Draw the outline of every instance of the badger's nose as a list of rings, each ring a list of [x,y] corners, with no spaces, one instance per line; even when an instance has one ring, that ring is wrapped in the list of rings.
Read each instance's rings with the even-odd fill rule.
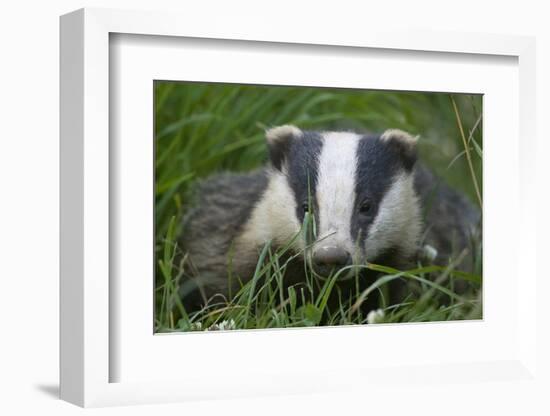
[[[342,248],[335,246],[326,246],[318,248],[315,252],[314,251],[313,260],[316,265],[323,266],[344,266],[350,263],[350,253]]]

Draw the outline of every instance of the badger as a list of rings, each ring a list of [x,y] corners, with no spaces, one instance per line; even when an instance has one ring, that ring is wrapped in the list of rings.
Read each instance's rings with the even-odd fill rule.
[[[389,129],[380,134],[364,134],[351,131],[306,131],[290,124],[268,129],[265,135],[269,157],[266,166],[248,173],[220,173],[200,182],[196,191],[196,203],[184,218],[183,233],[180,243],[203,302],[215,295],[228,296],[231,290],[228,269],[234,274],[233,284],[247,282],[254,274],[262,248],[268,243],[275,250],[291,243],[291,253],[297,253],[293,267],[289,267],[285,276],[288,286],[305,280],[304,256],[321,277],[350,266],[374,263],[401,269],[416,265],[427,247],[434,263],[447,265],[457,253],[463,253],[457,266],[465,271],[472,267],[471,240],[480,227],[481,212],[464,196],[448,187],[417,159],[417,138],[399,129]],[[315,235],[312,242],[300,233],[306,215],[311,215],[315,224]]]

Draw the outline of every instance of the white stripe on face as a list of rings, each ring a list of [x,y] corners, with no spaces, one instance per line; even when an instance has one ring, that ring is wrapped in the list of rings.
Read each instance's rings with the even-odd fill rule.
[[[403,173],[395,178],[391,186],[381,201],[377,216],[371,225],[365,243],[367,261],[372,261],[386,249],[393,247],[400,247],[403,257],[412,257],[416,251],[421,229],[421,217],[418,199],[413,186],[414,175]]]
[[[316,248],[334,246],[343,248],[351,254],[355,254],[355,247],[351,235],[351,221],[355,200],[356,173],[357,161],[357,149],[361,136],[357,134],[348,132],[326,132],[322,134],[323,145],[319,159],[319,163],[317,175],[316,196],[318,205],[318,214],[319,218],[317,243]]]

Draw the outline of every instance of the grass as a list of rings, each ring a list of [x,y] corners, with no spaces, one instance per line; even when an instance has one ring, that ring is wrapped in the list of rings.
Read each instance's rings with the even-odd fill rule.
[[[481,243],[475,242],[474,249],[477,255],[476,270],[470,274],[457,271],[452,263],[446,268],[419,264],[414,270],[400,271],[380,265],[368,264],[360,267],[381,273],[365,290],[357,290],[352,299],[341,299],[336,306],[328,301],[329,296],[338,296],[337,274],[325,280],[311,273],[305,283],[285,288],[284,279],[288,246],[276,251],[268,244],[262,249],[255,275],[228,299],[214,297],[201,311],[186,310],[177,290],[190,278],[184,273],[187,256],[176,243],[184,231],[181,220],[191,203],[191,193],[196,180],[224,170],[247,171],[260,166],[266,159],[264,128],[284,124],[295,124],[304,129],[358,129],[378,132],[388,128],[400,128],[420,137],[419,148],[421,159],[453,187],[466,194],[473,202],[481,204],[482,176],[481,96],[401,92],[369,91],[192,83],[156,82],[155,89],[156,194],[155,199],[156,255],[155,329],[160,332],[229,329],[278,328],[323,325],[349,325],[370,322],[409,322],[477,319],[481,317]],[[410,296],[399,304],[388,304],[382,295],[377,313],[367,315],[358,305],[374,293],[385,294],[389,281],[404,278],[410,289]],[[459,295],[455,287],[459,280],[468,280],[471,289]],[[310,232],[314,224],[306,217],[302,232]],[[354,279],[360,279],[360,273],[355,269]]]

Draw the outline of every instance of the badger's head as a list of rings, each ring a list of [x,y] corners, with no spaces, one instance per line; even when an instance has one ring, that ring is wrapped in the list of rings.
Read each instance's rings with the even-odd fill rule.
[[[318,273],[327,275],[331,271],[348,265],[382,261],[386,259],[410,259],[416,251],[421,230],[419,201],[413,185],[414,179],[413,169],[416,161],[416,138],[401,130],[387,130],[381,135],[363,135],[351,132],[316,132],[304,131],[289,125],[272,128],[266,134],[272,167],[270,187],[274,194],[272,218],[275,218],[275,233],[287,234],[299,231],[307,212],[311,213],[315,219],[316,233],[312,245],[300,238],[300,248],[304,249]]]

